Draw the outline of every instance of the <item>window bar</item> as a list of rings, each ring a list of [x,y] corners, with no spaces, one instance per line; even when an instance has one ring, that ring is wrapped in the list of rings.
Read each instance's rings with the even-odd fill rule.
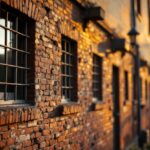
[[[12,51],[13,50],[24,53],[29,55],[31,53],[29,52],[28,52],[21,50],[17,48],[11,47]],[[2,45],[0,44],[1,47],[5,48],[11,48],[9,47],[6,45]]]
[[[25,54],[25,67],[27,68],[28,67],[27,64],[27,54]],[[27,84],[27,70],[25,70],[25,84]],[[27,86],[25,86],[25,100],[27,100]],[[26,41],[25,45],[26,47],[25,48],[26,53],[27,51],[27,47],[28,49],[27,44],[27,37],[24,39],[26,40],[25,43]],[[27,22],[26,25],[25,33],[27,36]],[[23,90],[24,90],[24,89],[23,88]]]
[[[16,85],[15,86],[15,100],[17,100],[18,90],[17,91],[18,85],[17,84],[18,80],[17,82],[18,76],[17,72],[18,74],[18,66],[17,68],[16,66],[16,70],[15,81]],[[18,51],[16,51],[16,60],[15,65],[17,66],[18,64]],[[16,47],[19,48],[17,47],[18,43],[18,34],[16,34]],[[16,23],[16,30],[18,30],[18,18],[17,16]]]
[[[66,53],[66,40],[64,40],[64,50]],[[63,76],[64,78],[64,82],[65,80],[64,85],[66,88],[66,82],[67,84],[66,78],[67,77]],[[67,73],[67,67],[64,63],[65,71],[65,76]],[[65,95],[64,95],[66,99],[67,97],[67,91],[64,87],[65,91]],[[64,62],[66,63],[67,55],[65,52],[64,56],[65,54],[65,58]]]
[[[29,37],[29,36],[25,34],[21,33],[16,30],[6,27],[5,27],[1,25],[0,26],[1,27],[9,31],[13,32],[22,36],[30,38]],[[7,11],[7,13],[8,13],[8,12]]]
[[[5,80],[7,84],[7,69],[8,67],[6,65],[5,70]],[[5,45],[7,45],[7,30],[5,28]],[[5,83],[5,100],[7,100],[7,85]],[[5,24],[7,27],[8,19],[8,12],[6,12],[6,19]],[[7,49],[5,47],[5,62],[7,62]]]
[[[5,84],[4,86],[5,90],[4,91],[4,100],[6,100],[6,96],[7,88]],[[7,33],[5,29],[5,38],[4,36],[5,42],[5,46],[7,43],[6,44],[7,41],[7,36],[6,38]],[[6,57],[7,49],[5,47],[5,64],[7,60]],[[6,12],[5,25],[6,27],[7,23],[7,12]],[[6,74],[7,72],[6,71],[6,66],[5,69],[5,83],[6,81],[6,76],[7,78]],[[1,0],[0,2],[0,14],[1,12]]]

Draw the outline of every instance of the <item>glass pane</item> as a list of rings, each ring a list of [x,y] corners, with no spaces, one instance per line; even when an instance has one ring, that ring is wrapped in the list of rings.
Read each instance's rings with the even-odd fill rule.
[[[10,47],[16,48],[16,34],[14,32],[8,31],[7,32],[7,46]]]
[[[62,62],[65,62],[65,53],[62,53]]]
[[[17,48],[21,50],[24,50],[25,52],[26,48],[26,38],[24,36],[20,35],[18,35],[18,44]]]
[[[9,13],[8,16],[7,26],[8,28],[16,30],[16,16],[15,16],[11,13]]]
[[[25,100],[25,87],[23,86],[18,86],[17,89],[17,100]]]
[[[0,85],[0,99],[3,100],[4,100],[5,87],[4,85]]]
[[[69,68],[71,67],[67,66],[67,70],[66,74],[69,75]]]
[[[0,63],[5,63],[5,48],[1,47],[0,48]]]
[[[0,43],[1,45],[5,45],[5,30],[4,29],[0,27]]]
[[[1,10],[0,17],[0,25],[5,26],[6,22],[6,12],[5,11],[1,9],[0,12]]]
[[[72,72],[73,68],[71,66],[69,70],[69,75],[72,75]]]
[[[70,86],[69,80],[71,79],[68,77],[67,76],[67,80],[66,83],[67,81],[67,86]]]
[[[25,34],[26,34],[26,21],[20,18],[18,20],[18,32]]]
[[[0,82],[5,82],[6,81],[5,76],[6,78],[6,67],[5,66],[1,66],[0,64]]]
[[[26,62],[25,64],[26,60],[25,58],[26,56],[27,55],[21,52],[18,52],[18,66],[22,66],[25,67],[26,65],[25,66]]]
[[[32,38],[26,38],[26,41],[27,41],[27,46],[26,46],[27,48],[26,51],[28,51],[29,52],[32,53],[34,49],[33,48],[34,47],[34,44],[32,42],[33,40]],[[31,44],[32,43],[32,44]]]
[[[66,42],[66,51],[69,52],[70,52],[70,43],[68,42]]]
[[[65,89],[62,89],[62,95],[65,99]]]
[[[68,65],[69,63],[69,57],[71,56],[67,55],[67,60],[66,61]]]
[[[17,74],[17,82],[20,83],[25,83],[25,80],[26,70],[20,69],[18,69]]]
[[[63,74],[65,74],[65,66],[63,64],[61,67],[62,71],[60,72]]]
[[[15,65],[16,63],[16,51],[15,50],[7,49],[7,62],[8,64],[12,64]]]
[[[7,82],[12,83],[16,82],[15,81],[15,74],[16,68],[12,67],[8,67],[7,70]]]
[[[70,97],[69,93],[69,89],[65,90],[67,91],[67,95],[66,96],[68,100]]]
[[[65,77],[62,77],[62,86],[65,86]]]
[[[15,86],[9,85],[7,87],[6,99],[9,100],[14,100],[15,98]]]

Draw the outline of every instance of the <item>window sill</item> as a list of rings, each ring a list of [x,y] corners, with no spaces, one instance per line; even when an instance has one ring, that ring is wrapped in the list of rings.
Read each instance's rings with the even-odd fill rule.
[[[84,108],[82,107],[84,106],[78,103],[72,102],[68,102],[70,103],[64,103],[61,105],[57,107],[56,108],[54,111],[49,113],[49,118],[53,117],[62,116],[76,114],[82,112]]]
[[[129,100],[125,100],[123,103],[124,106],[128,106],[130,103],[130,101]]]
[[[37,112],[37,108],[34,106],[24,104],[22,105],[8,105],[8,106],[6,105],[0,106],[0,125],[4,125],[16,123],[30,121],[34,120],[38,118],[38,114],[40,113]]]
[[[91,105],[91,110],[94,111],[98,111],[104,109],[106,105],[105,106],[105,102],[101,101],[95,101],[97,102],[93,102]]]
[[[68,115],[78,113],[82,111],[83,111],[83,106],[81,104],[73,102],[71,102],[69,103],[63,104],[62,107],[63,107],[62,111],[62,115]]]

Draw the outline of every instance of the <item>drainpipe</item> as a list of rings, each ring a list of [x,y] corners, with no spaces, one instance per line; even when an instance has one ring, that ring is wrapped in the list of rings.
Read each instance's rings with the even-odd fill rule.
[[[134,0],[129,1],[131,2],[131,29],[128,34],[130,38],[131,46],[131,48],[134,54],[135,54],[134,58],[135,64],[134,63],[135,67],[135,72],[137,87],[137,100],[138,104],[137,109],[138,113],[137,111],[137,121],[138,125],[137,126],[138,142],[139,144],[139,139],[141,131],[141,103],[140,96],[141,98],[140,83],[140,77],[139,73],[140,65],[140,61],[139,46],[137,43],[136,38],[137,34],[138,36],[139,34],[136,30],[136,21],[135,8],[135,4]]]

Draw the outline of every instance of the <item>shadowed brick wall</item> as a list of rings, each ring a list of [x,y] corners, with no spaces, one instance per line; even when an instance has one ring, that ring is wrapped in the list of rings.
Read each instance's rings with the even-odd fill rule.
[[[132,82],[133,58],[127,53],[123,58],[120,53],[111,54],[106,57],[105,54],[99,51],[98,45],[110,37],[105,32],[98,28],[90,21],[85,31],[83,30],[82,25],[81,11],[78,7],[74,5],[68,0],[51,0],[47,1],[41,0],[3,0],[3,2],[25,14],[36,21],[35,38],[35,100],[35,105],[33,106],[24,105],[20,106],[0,106],[0,149],[42,149],[46,150],[53,149],[75,150],[82,149],[113,150],[113,111],[112,78],[112,66],[115,65],[119,67],[120,75],[120,87],[119,91],[121,112],[120,111],[121,137],[121,148],[122,150],[133,141],[132,132],[133,125],[132,116]],[[77,42],[77,51],[78,55],[77,62],[78,69],[77,76],[78,89],[77,94],[78,100],[74,103],[62,104],[61,97],[61,38],[63,34]],[[92,93],[92,59],[93,53],[95,53],[103,58],[103,101],[95,104],[93,108]],[[125,99],[125,93],[124,71],[128,71],[129,79],[129,98],[127,102]],[[75,13],[79,15],[74,15]]]

